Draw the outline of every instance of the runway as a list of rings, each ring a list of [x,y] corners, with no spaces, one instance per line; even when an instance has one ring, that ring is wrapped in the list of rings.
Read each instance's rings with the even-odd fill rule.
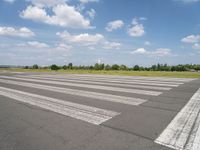
[[[130,150],[200,150],[200,79],[180,78],[125,76],[80,74],[37,73],[18,73],[0,72],[0,149],[4,150],[8,150],[12,149],[17,150],[42,150],[46,149],[51,150],[64,150],[68,149],[73,150]]]

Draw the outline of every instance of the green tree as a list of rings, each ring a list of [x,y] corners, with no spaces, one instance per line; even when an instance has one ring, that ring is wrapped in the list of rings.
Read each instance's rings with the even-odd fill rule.
[[[69,63],[68,66],[69,69],[73,69],[73,64],[71,63]]]
[[[68,66],[64,65],[62,68],[65,70],[69,69],[68,68]]]
[[[29,66],[25,66],[24,69],[29,69]]]
[[[133,68],[134,71],[139,71],[140,69],[139,65],[135,65]]]
[[[60,69],[59,66],[58,66],[54,64],[50,66],[50,69],[53,70],[59,70]]]
[[[34,69],[39,69],[38,65],[36,64],[35,64],[31,67]]]
[[[123,65],[121,65],[119,69],[122,70],[127,70],[128,69],[127,66]]]
[[[111,70],[111,66],[107,64],[105,67],[105,70]]]
[[[115,64],[113,65],[112,65],[111,69],[114,70],[119,70],[119,65]]]

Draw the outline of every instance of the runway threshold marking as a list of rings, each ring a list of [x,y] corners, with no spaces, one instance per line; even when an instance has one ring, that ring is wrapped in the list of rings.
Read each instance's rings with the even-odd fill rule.
[[[162,83],[158,81],[147,82],[142,80],[134,81],[132,80],[128,81],[124,80],[108,79],[107,78],[105,79],[99,78],[101,79],[97,78],[93,78],[93,77],[88,78],[82,77],[77,77],[79,78],[71,76],[70,79],[74,79],[75,81],[75,79],[88,81],[101,81],[113,83],[119,83],[134,84],[145,85],[160,86],[174,87],[178,87],[180,85],[184,83],[179,84],[173,83]],[[62,77],[64,79],[68,79],[62,76],[59,76],[45,75],[45,77]],[[40,75],[30,75],[33,77],[40,77]]]
[[[175,117],[167,127],[155,141],[157,143],[174,149],[179,150],[200,150],[200,87],[194,95],[193,95],[189,101],[183,108]]]
[[[61,85],[71,86],[78,87],[94,89],[103,90],[113,91],[122,92],[138,94],[148,95],[157,96],[161,94],[162,94],[162,92],[147,90],[132,89],[120,88],[116,87],[112,87],[97,85],[82,84],[74,83],[63,82],[53,81],[42,80],[34,79],[29,79],[13,77],[1,76],[0,78],[7,79],[13,79],[25,81],[29,81],[36,82],[45,83]]]
[[[94,74],[96,75],[83,74],[79,75],[81,74],[65,74],[65,76],[70,76],[85,77],[94,77],[99,78],[97,77],[108,78],[124,79],[137,79],[141,80],[139,79],[150,81],[165,81],[174,82],[172,81],[179,82],[189,82],[197,79],[193,78],[180,78],[164,77],[152,77],[136,76],[125,76],[109,75],[98,75]]]
[[[112,111],[89,106],[75,103],[69,102],[70,101],[61,100],[40,95],[29,93],[17,90],[1,87],[0,88],[0,95],[25,103],[39,107],[45,109],[61,114],[67,116],[81,120],[87,122],[97,125],[98,125],[120,114],[120,113]]]
[[[66,88],[57,87],[45,85],[36,84],[32,83],[21,82],[8,80],[2,79],[0,79],[0,82],[3,83],[15,85],[24,86],[26,87],[39,89],[51,91],[61,93],[78,96],[90,98],[106,101],[119,103],[129,105],[139,105],[147,101],[148,100],[144,99],[129,97],[121,96],[109,94],[95,92],[80,90],[78,90]]]
[[[60,76],[63,77],[74,78],[79,79],[77,78],[83,79],[87,79],[102,80],[109,80],[118,81],[133,82],[141,82],[150,83],[154,83],[169,84],[173,84],[178,85],[183,84],[183,82],[167,81],[151,80],[135,79],[118,78],[112,78],[104,77],[100,77],[90,76],[92,77],[77,76],[70,75],[68,76]],[[57,76],[56,74],[55,76]]]
[[[173,88],[167,87],[163,87],[153,86],[143,85],[139,85],[123,84],[116,83],[100,82],[92,81],[76,80],[65,78],[67,79],[65,79],[57,77],[34,77],[20,76],[16,76],[19,77],[25,78],[40,79],[44,79],[48,80],[50,79],[55,81],[70,82],[82,83],[89,84],[107,85],[110,86],[118,86],[132,88],[140,88],[145,89],[160,90],[170,90]]]

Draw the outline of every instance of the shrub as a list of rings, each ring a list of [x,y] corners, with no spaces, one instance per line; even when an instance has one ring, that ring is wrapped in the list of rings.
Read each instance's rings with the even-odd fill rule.
[[[50,66],[50,69],[53,70],[59,70],[60,69],[59,66],[58,66],[54,64]]]

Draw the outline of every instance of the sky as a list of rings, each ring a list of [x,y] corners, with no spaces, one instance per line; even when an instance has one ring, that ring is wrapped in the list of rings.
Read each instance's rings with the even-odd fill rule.
[[[0,65],[30,65],[37,64],[43,66],[54,64],[62,65],[70,63],[77,65],[92,65],[96,63],[115,64],[124,64],[130,66],[136,65],[149,66],[159,63],[166,63],[170,65],[185,64],[200,64],[200,0],[0,0]]]

